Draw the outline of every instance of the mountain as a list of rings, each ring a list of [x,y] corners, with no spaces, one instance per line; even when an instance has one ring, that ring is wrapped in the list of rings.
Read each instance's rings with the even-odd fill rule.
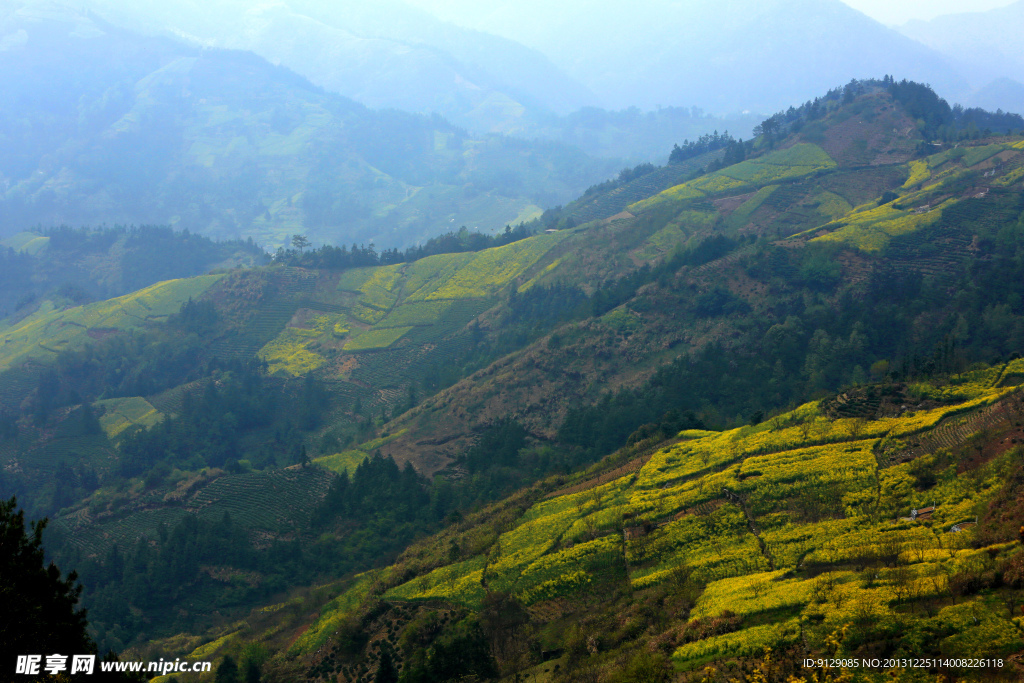
[[[744,111],[769,112],[809,99],[838,83],[887,73],[932,84],[944,92],[959,93],[967,88],[943,56],[866,17],[838,0],[773,0],[769,2],[734,0],[714,4],[651,0],[635,3],[595,3],[578,0],[556,4],[536,1],[473,3],[456,0],[417,0],[415,4],[453,22],[510,38],[539,51],[595,93],[603,106],[614,108],[697,105],[712,112],[723,113]]]
[[[1,214],[11,233],[38,224],[168,224],[226,240],[248,235],[273,248],[300,232],[314,240],[405,245],[462,224],[491,231],[540,213],[540,206],[562,203],[615,170],[611,162],[594,162],[578,151],[555,143],[518,141],[498,136],[474,137],[439,118],[368,108],[340,96],[327,93],[287,69],[272,65],[251,53],[191,47],[172,39],[147,37],[57,5],[5,2],[1,21],[5,48],[0,54],[0,78],[4,91],[1,132],[7,142],[0,166]]]
[[[998,78],[987,85],[974,92],[971,96],[969,101],[972,105],[992,111],[1000,109],[1015,112],[1024,111],[1024,84],[1008,78]]]
[[[634,109],[612,112],[596,109],[597,98],[538,52],[506,38],[442,22],[429,13],[401,3],[318,3],[301,0],[258,6],[227,0],[198,4],[186,1],[167,5],[143,5],[106,0],[93,0],[88,7],[111,22],[153,35],[172,35],[195,44],[251,51],[300,74],[329,91],[344,95],[370,107],[395,108],[410,112],[437,113],[469,131],[503,133],[527,139],[541,138],[575,145],[590,155],[640,161],[659,161],[664,149],[681,140],[724,129],[747,137],[755,123],[744,119],[724,121],[684,108],[642,113]]]
[[[548,675],[551,680],[664,680],[720,661],[749,672],[775,662],[790,668],[808,653],[864,657],[902,656],[904,645],[931,657],[959,657],[970,651],[1011,662],[1021,643],[1005,605],[1018,584],[1019,385],[1021,381],[1024,143],[1021,117],[955,110],[924,85],[888,80],[856,82],[761,122],[753,142],[718,136],[673,149],[668,166],[634,168],[529,225],[492,238],[460,230],[403,253],[326,246],[279,251],[272,265],[162,282],[119,298],[80,305],[57,299],[0,330],[0,496],[16,494],[33,515],[52,515],[50,551],[63,569],[77,568],[98,643],[167,655],[240,659],[268,680],[371,679],[389,664],[409,677]]]
[[[1016,36],[1024,27],[1024,2],[1019,0],[1007,6],[982,12],[970,12],[941,16],[929,21],[911,21],[898,28],[901,33],[941,53],[962,67],[961,71],[978,91],[968,103],[1018,112],[1024,111],[1024,100],[1020,96],[1020,75],[1024,70],[1024,59]],[[1004,79],[1012,79],[1014,83],[1006,83]]]
[[[321,3],[302,0],[260,5],[232,0],[199,3],[192,0],[161,5],[142,5],[111,0],[95,0],[86,5],[108,20],[153,34],[177,36],[201,45],[250,51],[301,74],[315,84],[374,108],[394,108],[427,114],[437,112],[457,125],[481,132],[514,132],[538,114],[563,114],[595,101],[586,89],[553,66],[544,55],[505,38],[458,27],[397,1]]]

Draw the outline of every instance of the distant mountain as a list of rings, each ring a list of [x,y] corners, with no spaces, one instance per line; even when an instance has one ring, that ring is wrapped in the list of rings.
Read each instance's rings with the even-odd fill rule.
[[[596,3],[580,0],[552,3],[539,0],[501,0],[479,4],[464,0],[410,0],[416,5],[433,11],[444,19],[462,21],[466,26],[514,39],[547,55],[558,66],[591,89],[607,107],[697,105],[717,113],[746,110],[770,112],[807,99],[852,78],[879,77],[885,73],[933,84],[945,92],[960,92],[965,86],[942,56],[835,0],[727,0],[715,3],[683,3],[670,0],[647,0],[635,3]]]
[[[1006,77],[996,79],[973,93],[968,100],[971,105],[990,110],[1002,109],[1016,113],[1024,112],[1024,84]]]
[[[376,241],[379,246],[401,246],[461,225],[493,230],[540,213],[540,207],[562,203],[617,170],[615,163],[593,161],[577,150],[553,143],[527,143],[496,136],[476,138],[441,119],[389,110],[376,112],[346,98],[325,92],[300,76],[250,53],[192,47],[172,39],[148,37],[51,3],[0,3],[0,136],[4,141],[0,162],[0,233],[11,234],[36,224],[165,223],[220,238],[253,237],[266,246],[280,245],[294,233],[305,233],[311,240],[341,243]]]
[[[478,131],[515,132],[529,117],[551,113],[563,114],[596,101],[595,97],[577,82],[565,75],[540,53],[508,39],[455,26],[394,0],[361,4],[352,0],[328,3],[299,0],[260,4],[238,0],[182,1],[170,3],[138,3],[121,0],[90,0],[87,6],[113,22],[152,34],[173,35],[200,45],[253,51],[274,63],[284,65],[330,91],[340,93],[370,107],[392,107],[419,113],[437,112],[456,123]]]
[[[448,120],[471,131],[504,133],[528,139],[539,138],[575,144],[590,155],[662,162],[667,149],[681,140],[724,129],[747,137],[756,121],[719,119],[689,110],[689,105],[663,112],[641,112],[628,103],[619,112],[597,109],[598,98],[575,79],[569,77],[540,52],[504,37],[457,26],[398,0],[370,3],[326,3],[298,0],[256,6],[236,0],[219,0],[201,4],[192,0],[156,5],[133,3],[122,0],[89,0],[88,7],[113,23],[152,35],[173,36],[195,44],[253,51],[276,64],[284,65],[329,91],[339,93],[370,107],[391,107],[416,113],[438,112]]]
[[[983,12],[974,12],[942,16],[930,21],[912,21],[898,28],[903,34],[928,46],[964,66],[962,71],[978,91],[969,103],[988,108],[1001,108],[1019,112],[1024,110],[1024,99],[1020,82],[1024,77],[1024,57],[1020,37],[1024,29],[1024,0],[1019,0],[1012,5]],[[1002,79],[1014,81],[1005,84]]]

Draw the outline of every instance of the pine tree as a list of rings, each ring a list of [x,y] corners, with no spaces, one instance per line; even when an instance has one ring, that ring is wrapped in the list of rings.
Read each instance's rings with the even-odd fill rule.
[[[234,659],[228,654],[217,668],[215,675],[215,683],[240,683],[238,666]]]
[[[73,571],[63,578],[60,569],[52,563],[45,565],[41,534],[48,523],[46,519],[31,523],[26,527],[23,510],[17,510],[16,498],[0,502],[0,606],[0,662],[11,663],[20,655],[42,652],[84,654],[96,653],[96,646],[86,632],[86,611],[77,607],[82,587],[76,584],[77,576]]]
[[[374,679],[374,683],[397,683],[399,679],[398,673],[394,665],[392,658],[387,650],[383,650],[381,654],[380,663]]]

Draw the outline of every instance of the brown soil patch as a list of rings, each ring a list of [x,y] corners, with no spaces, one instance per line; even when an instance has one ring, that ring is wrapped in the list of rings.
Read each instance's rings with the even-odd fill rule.
[[[973,448],[967,449],[957,472],[961,473],[973,470],[1015,448],[1024,446],[1024,428],[1010,422],[1005,429],[987,441]]]
[[[729,215],[749,199],[755,194],[754,192],[741,195],[732,196],[714,200],[712,203],[719,212],[725,217]]]

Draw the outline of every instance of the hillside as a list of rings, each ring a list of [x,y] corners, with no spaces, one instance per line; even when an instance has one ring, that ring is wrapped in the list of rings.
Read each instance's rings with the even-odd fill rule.
[[[39,224],[162,224],[221,239],[248,237],[271,249],[286,243],[296,233],[315,241],[406,246],[460,225],[491,231],[532,218],[543,207],[565,202],[615,169],[613,162],[592,160],[577,150],[556,143],[518,141],[498,136],[473,136],[437,117],[371,109],[338,95],[329,94],[294,73],[247,52],[197,48],[169,38],[151,38],[108,24],[95,16],[68,9],[45,11],[10,2],[0,7],[0,30],[15,39],[0,54],[0,82],[5,92],[0,133],[11,143],[0,167],[0,214],[11,233]]]
[[[713,411],[715,421],[767,410],[800,394],[855,379],[881,359],[932,354],[932,348],[910,352],[907,339],[918,338],[910,309],[926,312],[931,321],[978,315],[942,299],[943,278],[956,278],[970,263],[954,245],[968,246],[983,227],[1017,220],[1019,195],[1011,188],[1020,182],[1021,144],[1018,140],[950,151],[909,162],[919,142],[891,131],[916,130],[906,115],[871,96],[803,128],[786,147],[716,171],[627,206],[627,210],[563,243],[558,265],[534,283],[539,296],[545,286],[574,286],[591,294],[602,281],[611,294],[594,317],[570,325],[438,395],[395,422],[390,431],[409,430],[381,450],[398,458],[451,457],[487,423],[511,412],[539,437],[554,438],[569,407],[596,401],[612,387],[677,386],[699,381],[692,395],[669,400],[661,410]],[[776,375],[784,386],[798,373],[814,367],[814,335],[823,340],[828,370],[792,393],[767,388],[760,378]],[[690,363],[717,363],[727,353],[745,369],[714,370],[714,375],[731,383],[727,389],[678,360],[675,369],[656,374],[668,362],[688,355]],[[873,313],[870,301],[887,302],[904,325],[896,332]],[[614,280],[633,267],[668,262],[628,282]],[[908,300],[886,289],[928,292],[928,302]],[[797,346],[778,349],[776,339],[792,334]],[[841,306],[849,317],[840,322],[826,312]],[[497,336],[508,313],[490,320]],[[748,398],[724,406],[719,399],[743,394]],[[749,244],[755,238],[768,239],[771,246]],[[648,413],[634,428],[661,415]],[[640,179],[610,194],[621,194]],[[878,202],[889,191],[892,201]],[[616,202],[604,214],[621,208]]]
[[[308,680],[369,681],[386,656],[407,680],[431,680],[458,668],[540,680],[724,680],[723,676],[800,675],[803,658],[992,658],[984,673],[953,665],[878,665],[873,672],[880,679],[915,680],[929,671],[987,680],[1020,676],[1021,623],[1015,615],[1021,578],[1019,479],[1024,402],[1014,384],[1024,379],[1024,363],[958,374],[947,384],[877,384],[780,414],[763,424],[719,432],[684,430],[664,444],[642,440],[577,477],[548,479],[413,546],[394,565],[336,585],[325,595],[337,594],[306,627],[267,615],[210,632],[192,657],[242,652],[243,644],[257,641],[281,650],[265,667],[277,675],[303,676]],[[304,607],[285,603],[269,609],[279,614]]]
[[[708,478],[692,504],[710,503],[720,488],[755,497],[740,477],[757,448],[724,452],[718,439],[800,438],[778,448],[823,458],[833,442],[857,448],[859,468],[877,440],[916,432],[997,401],[1017,378],[1024,323],[1021,305],[1024,139],[987,124],[1017,124],[1018,118],[953,110],[926,87],[886,80],[855,83],[762,122],[757,140],[709,139],[674,150],[666,168],[637,167],[531,225],[491,239],[462,230],[405,253],[356,247],[280,250],[273,265],[164,282],[117,299],[76,306],[56,300],[0,330],[0,494],[16,494],[33,515],[52,515],[59,563],[80,568],[90,614],[103,647],[196,647],[257,605],[282,604],[251,619],[275,631],[274,648],[285,649],[348,578],[394,559],[411,543],[468,518],[488,521],[457,547],[442,539],[442,556],[383,587],[389,591],[449,561],[466,562],[466,574],[451,574],[467,591],[495,537],[511,531],[541,495],[581,483],[576,474],[618,451],[599,468],[629,499],[650,500],[652,525],[682,511],[659,488],[635,489],[631,476],[660,441],[686,437],[710,453],[706,470],[672,463],[685,490]],[[770,515],[790,509],[788,492],[758,501],[755,529],[774,528]],[[403,653],[429,644],[440,627],[423,625]],[[611,536],[593,537],[597,565],[612,557]],[[556,578],[542,575],[519,600],[543,602],[541,585]],[[838,496],[868,486],[856,467]],[[364,644],[357,628],[338,647],[356,654]],[[854,505],[842,519],[889,515]],[[908,459],[935,450],[923,440],[907,446]],[[978,422],[972,422],[944,447],[958,449]],[[521,622],[520,607],[485,604]],[[971,478],[976,503],[994,492]],[[295,673],[287,660],[275,659],[282,681]],[[450,638],[477,638],[469,623]],[[403,588],[402,598],[415,597],[423,582]],[[789,614],[747,626],[786,623]],[[344,603],[358,603],[364,580]],[[359,662],[368,676],[374,656]],[[499,645],[483,648],[502,660]]]

